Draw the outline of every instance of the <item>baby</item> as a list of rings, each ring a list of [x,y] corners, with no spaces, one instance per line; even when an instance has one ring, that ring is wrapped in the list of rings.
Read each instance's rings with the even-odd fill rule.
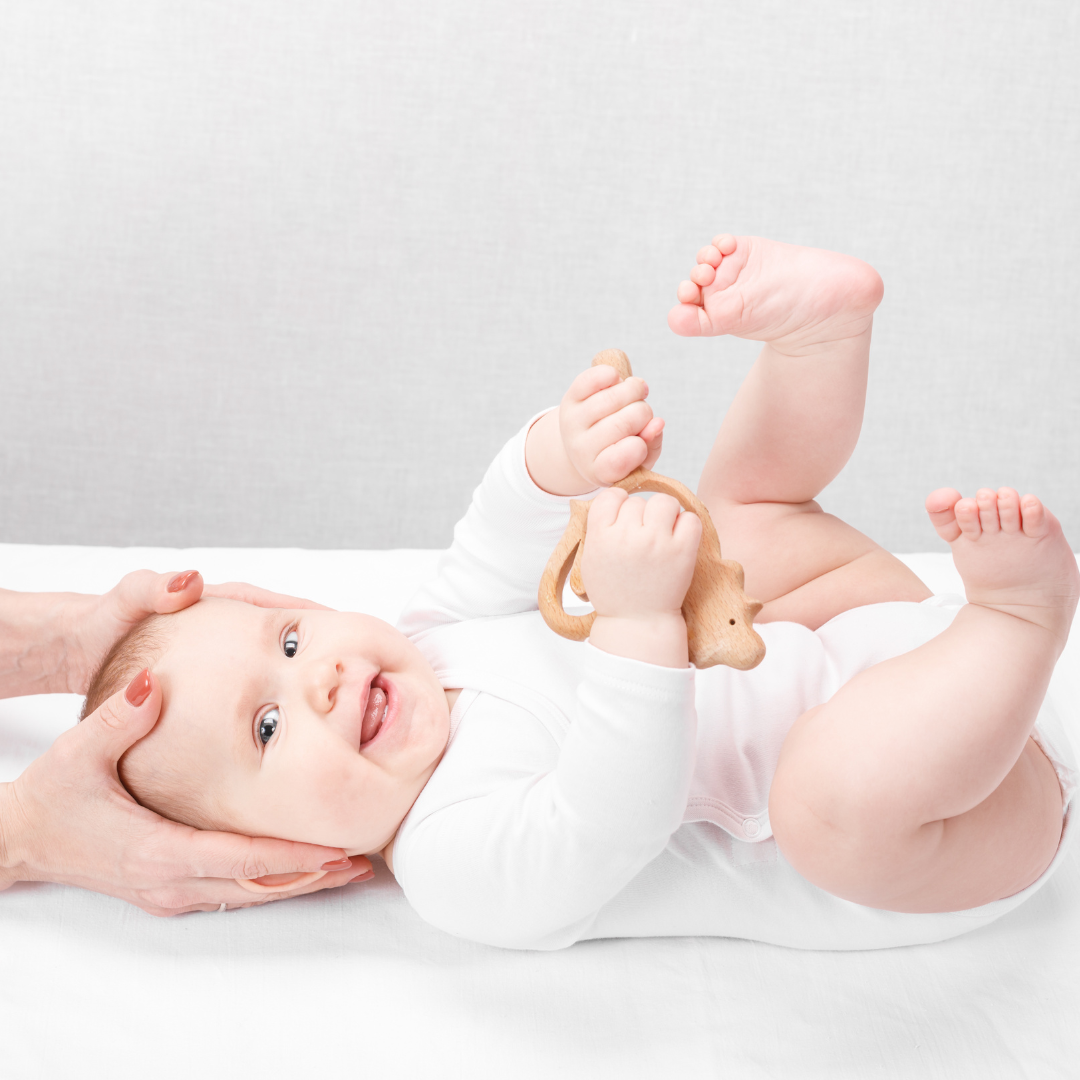
[[[190,825],[339,846],[352,854],[381,853],[420,915],[451,933],[500,946],[552,949],[593,937],[693,934],[737,936],[808,948],[868,948],[940,940],[997,919],[1045,882],[1071,835],[1068,810],[1076,776],[1072,753],[1046,693],[1080,593],[1077,564],[1056,520],[1035,497],[1004,488],[965,499],[945,488],[926,499],[933,526],[950,545],[969,600],[936,597],[902,562],[812,501],[848,461],[861,427],[873,314],[883,290],[872,268],[844,255],[724,234],[702,249],[668,322],[682,336],[732,334],[766,343],[723,421],[697,491],[717,526],[725,557],[743,564],[747,594],[764,602],[756,621],[768,653],[753,671],[690,667],[681,605],[692,576],[702,523],[666,495],[643,500],[608,487],[593,498],[582,575],[597,617],[588,643],[569,642],[548,630],[537,610],[538,581],[567,524],[569,497],[587,495],[658,459],[664,426],[647,405],[648,386],[600,364],[578,375],[558,408],[530,420],[491,465],[432,580],[417,593],[395,627],[366,615],[322,610],[271,610],[207,599],[176,615],[152,617],[113,647],[86,698],[87,713],[148,665],[162,684],[165,706],[157,727],[121,760],[121,779],[145,806]],[[278,878],[243,883],[254,893],[282,887]]]

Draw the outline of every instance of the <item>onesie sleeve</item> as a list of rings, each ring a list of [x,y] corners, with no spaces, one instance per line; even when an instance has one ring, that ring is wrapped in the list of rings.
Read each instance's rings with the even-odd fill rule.
[[[599,910],[661,853],[682,822],[693,769],[696,728],[693,668],[671,669],[611,655],[586,644],[589,676],[579,683],[571,726],[549,772],[532,771],[511,744],[521,738],[510,730],[513,706],[494,698],[491,723],[478,725],[472,745],[450,746],[471,762],[456,790],[441,792],[434,812],[425,812],[418,801],[395,846],[395,874],[411,904],[425,920],[454,935],[506,948],[559,949],[584,936]],[[472,758],[486,755],[491,769],[471,767]],[[469,734],[467,722],[458,737]]]
[[[551,554],[561,538],[569,520],[569,498],[548,494],[534,483],[525,465],[525,443],[528,431],[543,412],[532,418],[501,450],[474,492],[466,515],[455,525],[453,542],[440,558],[435,577],[413,595],[398,620],[397,628],[410,637],[432,627],[480,617],[514,614],[537,609],[539,582]]]

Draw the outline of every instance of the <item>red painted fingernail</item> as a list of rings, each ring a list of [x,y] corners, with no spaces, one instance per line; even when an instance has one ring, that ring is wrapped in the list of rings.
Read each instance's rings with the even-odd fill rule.
[[[174,593],[182,591],[193,579],[199,575],[199,571],[195,570],[191,570],[176,575],[167,583],[167,592]]]
[[[353,865],[349,858],[343,858],[326,863],[319,868],[326,872],[338,871],[348,869]]]
[[[373,870],[368,870],[350,879],[347,883],[348,884],[372,879],[375,875]]]
[[[129,684],[125,692],[125,698],[131,706],[138,707],[145,701],[152,691],[152,683],[148,669],[143,669]]]

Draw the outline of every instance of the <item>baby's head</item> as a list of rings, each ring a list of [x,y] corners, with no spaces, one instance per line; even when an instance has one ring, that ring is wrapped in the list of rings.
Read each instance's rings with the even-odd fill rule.
[[[121,779],[138,802],[171,819],[199,827],[316,843],[364,855],[384,848],[439,762],[449,734],[449,713],[444,692],[426,659],[407,638],[387,623],[367,615],[319,610],[265,609],[230,600],[206,599],[177,614],[152,616],[120,640],[105,659],[86,698],[85,716],[145,667],[151,667],[163,687],[163,709],[156,727],[125,754],[119,765]]]

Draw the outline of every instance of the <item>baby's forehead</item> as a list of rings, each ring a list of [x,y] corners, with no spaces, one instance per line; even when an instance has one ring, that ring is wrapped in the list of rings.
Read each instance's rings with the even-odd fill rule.
[[[208,597],[171,617],[170,634],[159,664],[165,673],[184,676],[188,691],[219,690],[221,681],[227,679],[238,685],[255,673],[260,663],[275,658],[279,650],[281,633],[294,621],[294,613],[281,609],[260,608],[241,602]]]
[[[292,613],[284,609],[258,607],[244,602],[210,596],[201,600],[176,615],[178,632],[186,636],[211,633],[258,635],[275,634],[277,625],[288,621]]]

